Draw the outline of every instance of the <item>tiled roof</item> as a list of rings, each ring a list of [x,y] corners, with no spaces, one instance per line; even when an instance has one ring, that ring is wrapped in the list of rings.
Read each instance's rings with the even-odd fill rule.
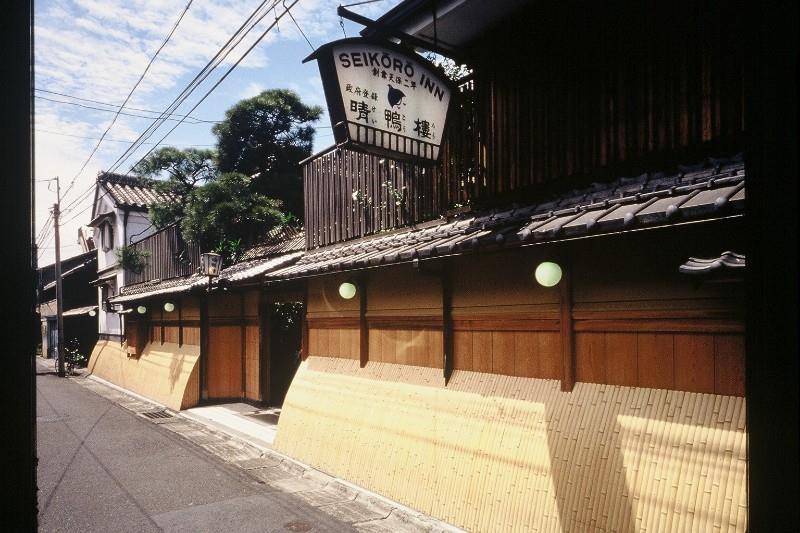
[[[98,308],[97,305],[91,305],[89,306],[85,306],[71,309],[63,312],[64,317],[85,315]]]
[[[585,189],[570,191],[543,203],[508,209],[463,214],[452,220],[370,237],[310,251],[293,265],[267,274],[268,279],[281,279],[369,267],[498,247],[559,240],[581,235],[590,235],[669,225],[683,221],[708,219],[743,213],[745,197],[744,163],[740,155],[731,159],[720,160],[710,159],[698,165],[682,167],[671,173],[644,174],[633,178],[620,178],[611,183],[593,185]]]
[[[287,253],[301,251],[305,250],[305,236],[302,231],[289,227],[277,228],[271,232],[259,243],[246,250],[242,256],[242,260],[244,261]]]
[[[110,298],[111,303],[122,303],[140,300],[146,298],[169,294],[178,294],[188,292],[194,287],[205,286],[207,283],[208,277],[196,274],[186,277],[182,277],[165,280],[154,280],[122,287],[118,296]]]
[[[98,175],[97,182],[104,186],[115,205],[132,209],[144,210],[158,203],[177,199],[174,195],[163,193],[156,190],[155,181],[139,177],[102,172]]]
[[[114,303],[123,303],[136,301],[147,298],[170,294],[172,295],[186,293],[201,287],[206,287],[208,283],[208,277],[197,273],[187,277],[182,277],[165,280],[154,280],[123,287],[119,295],[109,300]],[[293,262],[303,255],[303,252],[293,252],[270,257],[239,262],[221,271],[217,283],[241,282],[259,277],[270,270],[281,267]]]
[[[240,262],[228,268],[222,270],[219,278],[221,282],[239,282],[255,278],[273,269],[292,263],[303,255],[302,251],[298,252],[296,251],[268,258],[264,258]]]
[[[86,259],[81,263],[73,267],[68,270],[61,273],[62,280],[67,277],[81,270],[94,264],[96,269],[96,265],[97,257],[95,252],[93,256]],[[55,280],[48,283],[42,287],[42,290],[48,290],[55,287],[56,282]],[[82,254],[80,255],[85,256],[93,252],[87,252],[87,254]],[[62,266],[64,263],[62,260]]]
[[[678,268],[681,273],[696,275],[704,275],[724,271],[742,271],[746,266],[746,260],[745,255],[727,251],[716,258],[697,258],[691,257],[683,264]]]

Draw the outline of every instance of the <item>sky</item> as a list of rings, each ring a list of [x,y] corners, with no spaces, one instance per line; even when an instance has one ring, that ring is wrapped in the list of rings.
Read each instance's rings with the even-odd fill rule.
[[[59,178],[62,193],[61,260],[79,254],[78,229],[90,221],[95,179],[100,170],[108,170],[143,131],[152,123],[152,119],[126,115],[133,114],[154,117],[165,109],[259,5],[262,0],[193,0],[174,33],[159,54],[121,113],[92,157],[88,157],[127,96],[190,0],[44,0],[35,2],[34,32],[35,74],[35,224],[40,266],[54,263],[55,249],[50,213],[57,200],[55,176]],[[301,0],[290,10],[305,37],[287,14],[190,116],[201,120],[179,125],[163,142],[163,146],[212,148],[216,140],[210,130],[238,100],[254,96],[264,89],[283,88],[295,90],[306,104],[326,106],[316,62],[301,63],[312,49],[332,40],[356,36],[363,27],[337,17],[336,7],[347,0]],[[276,10],[265,16],[204,83],[178,109],[178,113],[190,110],[233,63],[234,64],[284,9],[280,1]],[[382,0],[348,8],[374,20],[401,0]],[[317,124],[314,152],[331,145],[333,140],[327,113]],[[154,144],[144,145],[115,170],[125,174]],[[161,139],[177,122],[168,120],[148,141],[153,144]]]

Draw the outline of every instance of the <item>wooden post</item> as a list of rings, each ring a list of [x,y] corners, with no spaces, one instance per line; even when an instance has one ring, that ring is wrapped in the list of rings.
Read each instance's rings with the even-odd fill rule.
[[[271,336],[270,328],[271,326],[272,301],[270,296],[261,291],[259,297],[259,383],[260,387],[259,394],[261,401],[270,402],[270,383],[271,361],[271,352],[270,348]]]
[[[178,298],[178,326],[179,330],[178,343],[181,348],[183,345],[183,331],[182,308],[182,298]]]
[[[240,292],[240,357],[241,371],[240,392],[242,400],[246,398],[246,380],[247,376],[246,367],[246,315],[245,292]]]
[[[560,326],[562,353],[563,371],[561,386],[561,391],[572,391],[575,384],[574,336],[572,313],[572,300],[571,265],[568,259],[560,261],[562,268],[562,278],[559,284],[560,296]]]
[[[308,288],[308,282],[306,281],[303,294],[303,316],[301,324],[301,356],[303,361],[307,360],[309,349],[309,340],[307,316]]]
[[[367,275],[363,273],[359,276],[357,288],[359,295],[359,299],[360,303],[359,308],[359,345],[360,367],[364,369],[369,359],[369,334],[366,315],[367,311]]]
[[[442,265],[441,281],[442,287],[442,300],[443,352],[443,374],[446,386],[451,376],[454,364],[453,357],[453,341],[452,318],[452,287],[451,266],[449,261],[445,259]]]
[[[200,301],[200,358],[199,362],[200,380],[200,400],[208,399],[208,368],[209,330],[208,301],[208,295],[202,295]]]

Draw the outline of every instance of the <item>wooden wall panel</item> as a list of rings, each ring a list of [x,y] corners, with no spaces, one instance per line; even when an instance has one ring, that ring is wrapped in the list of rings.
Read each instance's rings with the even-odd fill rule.
[[[514,370],[513,375],[523,377],[541,377],[538,335],[533,332],[514,332]]]
[[[324,357],[332,357],[352,359],[359,359],[359,330],[350,328],[309,327],[309,355]]]
[[[387,328],[370,328],[369,333],[369,361],[437,368],[442,368],[442,330]]]
[[[191,326],[193,327],[183,327],[183,340],[184,344],[200,346],[200,326],[195,326],[197,327]]]
[[[744,395],[744,336],[740,334],[706,333],[656,333],[643,331],[635,333],[597,332],[577,332],[576,337],[576,363],[577,381],[586,382],[668,389],[726,395]]]
[[[715,393],[720,394],[726,394],[744,396],[745,392],[745,348],[744,337],[740,335],[718,335],[714,337],[715,359]]]
[[[643,387],[668,389],[674,387],[674,349],[673,334],[640,333],[637,338],[638,366],[638,384]]]
[[[674,366],[675,378],[674,389],[695,392],[714,393],[715,387],[715,379],[714,374],[715,368],[714,335],[694,334],[675,334],[674,339]]]
[[[607,351],[606,352],[607,363],[606,378],[608,384],[628,386],[635,386],[638,382],[638,355],[637,338],[636,334],[628,333],[605,333]]]
[[[542,378],[547,379],[561,379],[563,375],[563,360],[561,350],[561,342],[560,335],[556,333],[543,332],[538,335],[539,347],[538,345],[539,355],[540,373]]]
[[[260,331],[259,327],[255,326],[247,326],[245,333],[245,376],[246,380],[245,387],[246,398],[257,401],[261,399],[259,368],[260,361],[259,357],[260,351],[259,339]]]
[[[179,344],[179,326],[164,326],[164,342]]]
[[[241,396],[242,386],[242,356],[241,351],[242,345],[241,326],[209,326],[208,379],[208,392],[209,398],[237,398]]]

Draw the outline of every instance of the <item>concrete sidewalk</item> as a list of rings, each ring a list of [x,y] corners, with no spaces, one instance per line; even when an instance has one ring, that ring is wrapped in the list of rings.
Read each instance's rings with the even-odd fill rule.
[[[70,379],[118,405],[184,438],[226,462],[235,465],[258,482],[301,498],[312,506],[362,532],[456,532],[461,530],[341,479],[330,476],[273,450],[271,446],[276,430],[279,410],[259,409],[245,403],[237,403],[196,408],[181,412],[177,412],[93,376],[79,375]]]

